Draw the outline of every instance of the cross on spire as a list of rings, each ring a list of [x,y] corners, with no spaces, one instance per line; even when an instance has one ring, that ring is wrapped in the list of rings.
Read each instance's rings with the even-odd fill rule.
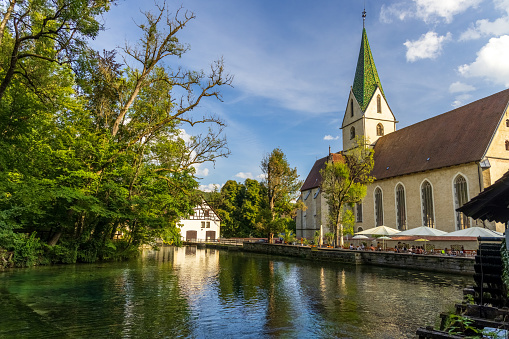
[[[363,25],[363,29],[365,26],[366,12],[364,7],[363,13],[362,11]]]

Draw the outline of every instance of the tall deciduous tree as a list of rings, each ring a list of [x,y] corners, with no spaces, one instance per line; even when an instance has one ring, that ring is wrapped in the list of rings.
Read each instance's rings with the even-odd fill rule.
[[[321,189],[328,204],[328,220],[330,228],[335,231],[336,245],[343,246],[343,220],[351,219],[351,213],[345,212],[345,206],[360,202],[366,194],[367,185],[373,182],[374,178],[369,174],[374,167],[373,154],[373,150],[365,145],[366,144],[359,138],[358,146],[342,156],[341,160],[333,161],[331,156],[324,169],[321,171],[322,179]]]
[[[281,149],[276,148],[262,159],[261,164],[261,170],[265,177],[263,183],[266,189],[266,195],[268,202],[269,218],[260,225],[268,235],[271,242],[275,233],[281,232],[286,229],[296,210],[295,201],[298,196],[299,190],[303,182],[298,180],[297,169],[290,167],[285,155]]]
[[[231,85],[232,77],[225,72],[222,60],[213,63],[209,72],[173,69],[168,66],[172,57],[179,58],[188,48],[176,36],[195,15],[181,9],[168,17],[165,5],[159,7],[156,14],[146,13],[146,23],[139,26],[143,34],[138,45],[126,46],[121,53],[125,64],[119,64],[114,52],[96,53],[86,46],[86,37],[94,37],[99,27],[94,17],[109,7],[110,0],[21,0],[7,4],[0,27],[1,38],[0,55],[0,244],[19,228],[27,233],[34,232],[50,245],[63,245],[70,254],[65,261],[88,261],[110,257],[114,251],[126,252],[152,240],[163,233],[176,235],[176,222],[190,212],[198,200],[196,195],[197,183],[195,165],[229,155],[226,140],[221,134],[224,124],[218,117],[197,115],[194,109],[204,99],[210,97],[221,99],[219,87]],[[207,123],[212,127],[202,135],[184,137],[183,128]],[[123,240],[112,244],[111,239],[120,232],[124,233]]]

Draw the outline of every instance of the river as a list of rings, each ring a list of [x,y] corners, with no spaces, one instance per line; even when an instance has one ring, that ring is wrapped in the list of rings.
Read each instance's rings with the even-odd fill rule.
[[[166,247],[159,252],[147,250],[137,259],[127,262],[50,266],[0,271],[0,338],[284,338],[415,338],[416,327],[437,324],[439,312],[450,310],[462,297],[462,288],[473,283],[472,277],[397,269],[318,262],[248,253],[189,247],[178,248]]]

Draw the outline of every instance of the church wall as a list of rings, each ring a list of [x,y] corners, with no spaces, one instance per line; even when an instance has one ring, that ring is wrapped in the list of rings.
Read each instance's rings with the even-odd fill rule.
[[[500,123],[486,154],[486,157],[492,158],[496,158],[509,159],[509,150],[506,149],[506,141],[509,141],[509,112],[507,109],[502,117],[502,118]]]
[[[500,159],[488,158],[488,159],[490,163],[489,174],[486,179],[485,182],[489,183],[490,185],[492,184],[503,176],[509,169],[509,159]],[[485,185],[486,188],[489,185]]]
[[[468,194],[470,199],[479,193],[479,183],[478,166],[474,163],[463,165],[408,175],[377,181],[368,186],[367,194],[363,202],[363,224],[357,224],[357,227],[361,226],[364,230],[375,226],[374,195],[374,190],[378,187],[382,188],[383,196],[384,225],[393,228],[397,228],[396,215],[396,194],[395,190],[398,183],[401,183],[405,189],[407,223],[407,228],[415,228],[423,225],[422,215],[421,186],[425,179],[431,183],[433,190],[433,200],[435,227],[446,232],[451,232],[456,230],[456,223],[453,187],[454,180],[459,173],[466,178],[468,185]]]
[[[343,150],[348,150],[353,148],[357,146],[356,141],[358,139],[354,138],[362,134],[362,132],[364,128],[362,119],[360,119],[355,122],[342,129]],[[351,128],[354,127],[355,129],[355,137],[351,139]]]
[[[315,232],[320,230],[320,225],[322,225],[322,230],[323,234],[330,232],[327,226],[327,214],[328,208],[326,200],[321,192],[317,193],[319,189],[314,187],[313,189],[302,192],[302,199],[307,208],[306,211],[298,210],[296,220],[296,234],[297,238],[303,237],[311,240],[314,236]],[[306,197],[307,195],[307,199],[303,199]]]

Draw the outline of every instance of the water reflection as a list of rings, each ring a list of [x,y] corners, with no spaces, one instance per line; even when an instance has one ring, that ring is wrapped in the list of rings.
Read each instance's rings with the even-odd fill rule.
[[[434,323],[439,312],[446,310],[461,298],[463,287],[472,283],[472,278],[392,269],[309,262],[294,259],[190,247],[178,248],[165,248],[158,252],[147,250],[139,260],[126,263],[45,267],[26,270],[16,270],[0,273],[0,311],[3,315],[0,337],[33,336],[40,337],[49,336],[84,338],[94,337],[99,338],[205,338],[228,337],[251,338],[268,337],[315,338],[397,338],[414,337],[416,327]]]

